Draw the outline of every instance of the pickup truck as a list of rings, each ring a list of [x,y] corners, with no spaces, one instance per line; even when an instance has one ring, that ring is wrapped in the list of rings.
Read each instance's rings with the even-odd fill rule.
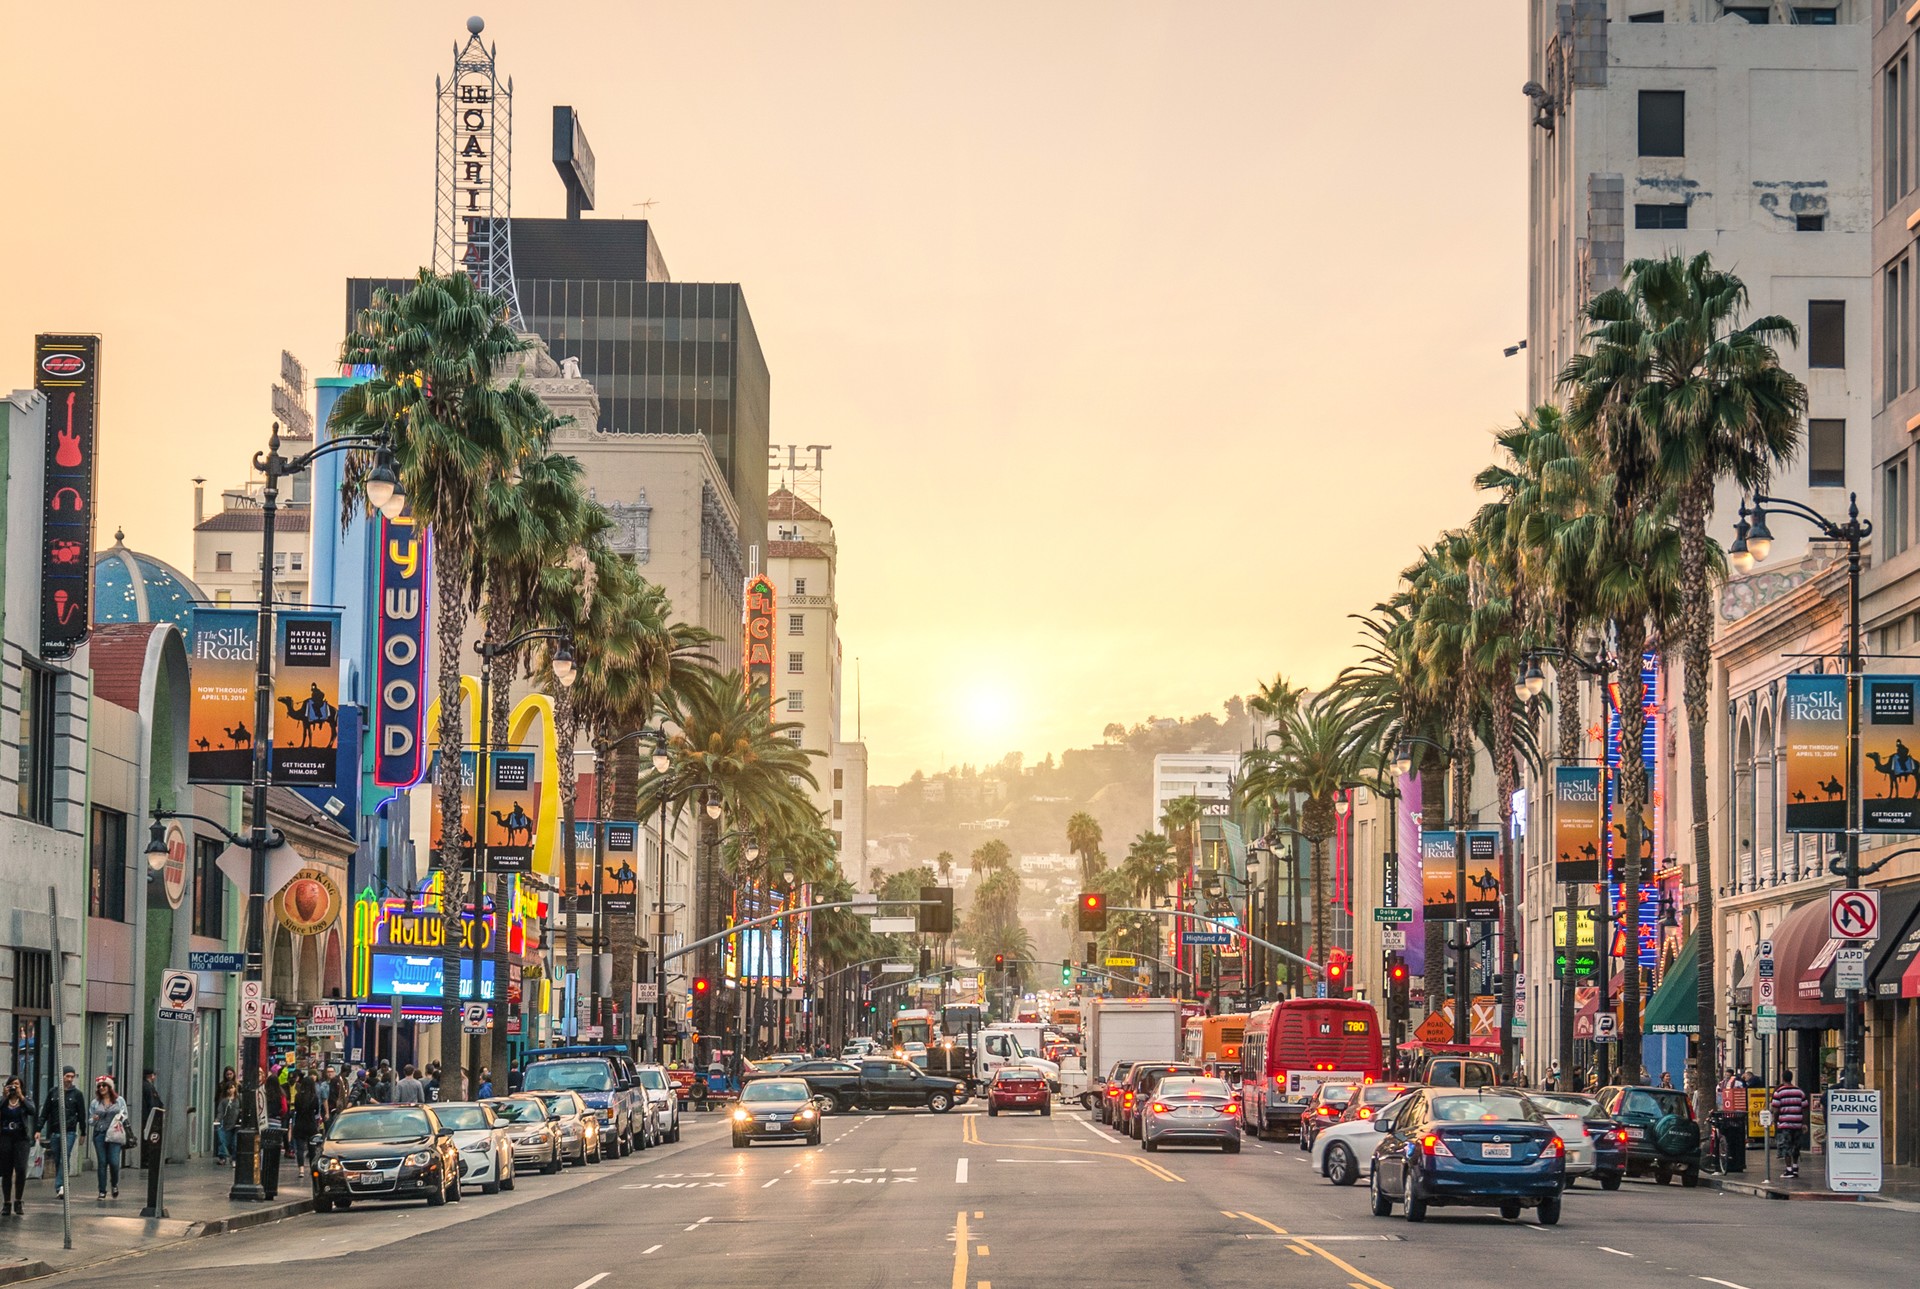
[[[780,1073],[779,1077],[804,1079],[818,1104],[839,1114],[858,1109],[925,1108],[935,1113],[945,1113],[968,1096],[966,1085],[961,1080],[926,1074],[910,1062],[891,1059],[869,1059],[855,1063],[821,1060],[803,1062]]]

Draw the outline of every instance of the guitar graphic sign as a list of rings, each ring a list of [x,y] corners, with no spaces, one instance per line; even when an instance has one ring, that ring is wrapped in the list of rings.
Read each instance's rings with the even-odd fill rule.
[[[93,511],[98,415],[99,336],[67,334],[40,334],[35,343],[36,389],[46,398],[46,410],[40,652],[48,658],[65,658],[86,637],[92,616]]]

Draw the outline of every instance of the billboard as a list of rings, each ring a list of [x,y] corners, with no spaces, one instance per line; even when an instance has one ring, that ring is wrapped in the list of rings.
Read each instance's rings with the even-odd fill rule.
[[[273,675],[272,782],[285,785],[332,785],[337,781],[339,636],[340,615],[337,610],[280,611],[277,618]]]
[[[428,604],[428,544],[410,512],[395,519],[382,518],[380,531],[374,702],[375,742],[375,784],[385,787],[411,787],[420,781],[424,760],[425,670],[424,637]]]
[[[43,333],[35,339],[35,388],[47,399],[44,471],[44,509],[40,636],[39,652],[47,658],[64,658],[87,636],[92,611],[93,529],[98,419],[99,336]]]
[[[1845,677],[1836,675],[1796,674],[1787,676],[1782,731],[1785,744],[1784,825],[1787,832],[1840,832],[1846,828],[1847,732],[1847,694]]]
[[[598,823],[591,820],[576,820],[574,824],[575,868],[576,876],[574,890],[564,893],[557,911],[564,912],[570,908],[577,913],[591,915],[594,907],[596,887],[596,850],[598,834]],[[564,884],[564,867],[559,878]]]
[[[197,607],[192,612],[189,648],[190,675],[188,781],[197,784],[244,784],[250,781],[253,754],[254,678],[259,615],[249,610]]]
[[[613,821],[603,825],[606,831],[599,886],[599,890],[605,910],[610,913],[632,913],[637,906],[638,861],[638,824],[633,822]]]
[[[1602,770],[1596,766],[1563,766],[1554,768],[1552,849],[1555,881],[1571,883],[1596,883],[1601,880],[1600,864],[1603,836],[1603,809]]]
[[[488,868],[495,873],[530,872],[540,801],[540,785],[534,774],[534,757],[532,753],[491,752],[491,775],[485,832]]]
[[[744,596],[743,663],[749,694],[756,691],[771,696],[773,688],[775,645],[775,591],[770,579],[762,574],[747,579]]]
[[[1920,831],[1920,764],[1912,749],[1920,746],[1920,730],[1916,730],[1916,690],[1920,688],[1920,676],[1900,675],[1862,678],[1861,770],[1862,832],[1906,834]]]

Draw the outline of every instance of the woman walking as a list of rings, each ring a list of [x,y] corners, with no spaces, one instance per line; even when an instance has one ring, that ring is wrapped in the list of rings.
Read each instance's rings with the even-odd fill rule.
[[[0,1215],[22,1216],[24,1192],[31,1149],[38,1137],[37,1108],[26,1096],[20,1079],[15,1077],[8,1080],[0,1100]]]
[[[129,1113],[125,1101],[119,1096],[112,1080],[103,1076],[96,1082],[96,1097],[89,1105],[89,1129],[96,1155],[100,1201],[118,1197],[118,1185],[124,1149],[129,1136],[128,1123]]]
[[[321,1131],[320,1122],[321,1109],[315,1081],[312,1075],[307,1074],[300,1077],[293,1096],[290,1134],[293,1159],[296,1167],[302,1166],[310,1155],[310,1140]]]
[[[235,1152],[235,1139],[240,1107],[237,1080],[230,1069],[223,1076],[216,1093],[215,1108],[215,1159],[222,1162],[232,1159]]]

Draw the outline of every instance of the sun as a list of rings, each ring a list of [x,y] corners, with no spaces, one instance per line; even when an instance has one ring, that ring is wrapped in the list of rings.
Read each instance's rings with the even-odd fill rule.
[[[980,678],[969,683],[960,691],[960,717],[969,740],[977,744],[984,743],[997,752],[1006,750],[1000,745],[1013,734],[1017,703],[1009,686],[995,678]]]

